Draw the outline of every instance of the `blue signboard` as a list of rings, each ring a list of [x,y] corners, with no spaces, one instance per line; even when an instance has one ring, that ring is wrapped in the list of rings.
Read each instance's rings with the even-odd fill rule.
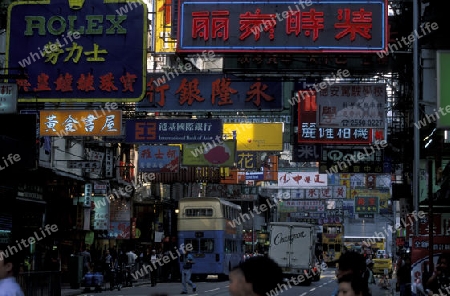
[[[146,172],[177,172],[179,167],[180,153],[180,148],[177,146],[149,145],[140,145],[139,148],[139,154],[138,165],[139,171]]]
[[[126,130],[125,142],[130,143],[193,143],[215,141],[222,138],[223,125],[220,119],[137,119],[135,120],[127,120],[125,128]]]
[[[282,85],[281,81],[266,79],[255,79],[245,81],[232,75],[216,74],[181,74],[176,69],[170,72],[148,75],[147,91],[144,100],[136,104],[136,110],[141,111],[153,112],[200,111],[239,111],[282,110]]]
[[[50,0],[51,1],[21,2],[13,2],[8,9],[6,68],[24,68],[28,78],[15,80],[19,89],[19,102],[106,102],[110,101],[131,102],[139,101],[144,96],[146,80],[147,7],[140,2],[127,2],[95,0],[84,1]]]
[[[338,1],[330,0],[294,1],[279,0],[263,1],[213,1],[179,0],[180,4],[178,27],[178,51],[185,52],[198,52],[204,50],[212,50],[216,52],[259,52],[263,51],[274,52],[373,52],[384,51],[387,46],[387,36],[388,6],[386,0],[360,0]]]
[[[248,180],[257,180],[259,181],[264,180],[264,172],[246,172],[245,175],[245,179]]]

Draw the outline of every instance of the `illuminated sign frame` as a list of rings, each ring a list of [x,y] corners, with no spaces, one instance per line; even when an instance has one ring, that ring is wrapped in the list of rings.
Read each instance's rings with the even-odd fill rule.
[[[320,137],[321,133],[326,134],[326,128],[321,128],[316,124],[317,108],[316,93],[313,91],[299,90],[297,94],[299,100],[298,104],[298,135],[297,144],[356,144],[367,145],[371,143],[373,130],[371,129],[367,129],[367,139],[358,139],[354,136],[359,134],[356,128],[328,128],[332,131],[333,137],[340,132],[345,133],[349,133],[351,138],[343,140],[341,139],[336,140],[335,138],[331,139],[324,137],[318,138],[317,135]],[[314,128],[314,137],[308,138],[303,137],[303,123],[309,124],[307,128]],[[314,127],[310,126],[314,123]]]
[[[19,88],[19,102],[136,102],[142,100],[146,90],[147,30],[147,6],[138,1],[103,0],[77,1],[55,0],[12,2],[8,8],[8,17],[6,47],[6,69],[24,67],[28,77],[15,81]],[[80,3],[78,7],[73,2]]]
[[[372,0],[368,1],[354,0],[345,2],[339,1],[324,1],[314,0],[297,4],[285,0],[244,2],[240,1],[224,1],[223,2],[180,0],[179,7],[178,28],[177,32],[178,52],[197,52],[203,50],[213,50],[217,52],[323,52],[348,52],[371,53],[387,50],[388,28],[388,9],[386,0]],[[334,21],[328,21],[331,17]]]

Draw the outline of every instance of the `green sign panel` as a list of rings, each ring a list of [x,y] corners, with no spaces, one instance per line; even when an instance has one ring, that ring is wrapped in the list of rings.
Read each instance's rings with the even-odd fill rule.
[[[437,51],[437,92],[438,110],[442,110],[442,114],[448,114],[450,111],[450,51]],[[450,128],[450,116],[437,116],[437,127],[442,128]]]

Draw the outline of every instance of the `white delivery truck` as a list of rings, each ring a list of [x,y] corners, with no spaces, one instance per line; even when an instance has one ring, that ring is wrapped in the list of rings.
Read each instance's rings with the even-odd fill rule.
[[[272,222],[269,224],[270,238],[270,243],[268,255],[277,262],[282,269],[285,276],[289,281],[293,276],[296,281],[306,285],[310,285],[312,281],[320,279],[320,268],[317,268],[315,255],[314,251],[316,238],[315,230],[315,226],[310,224],[297,222]]]

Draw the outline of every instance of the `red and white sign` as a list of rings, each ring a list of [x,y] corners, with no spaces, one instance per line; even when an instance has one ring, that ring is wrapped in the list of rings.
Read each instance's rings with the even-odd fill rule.
[[[317,110],[317,101],[316,93],[310,90],[311,91],[299,91],[297,94],[300,99],[298,103],[298,143],[313,143],[317,144],[321,143],[328,144],[368,144],[372,143],[372,129],[364,128],[354,128],[350,127],[338,128],[326,128],[320,127],[316,124]]]
[[[278,187],[286,187],[290,186],[295,187],[323,187],[327,186],[327,174],[321,174],[313,172],[278,172]],[[305,198],[309,198],[307,193]]]

